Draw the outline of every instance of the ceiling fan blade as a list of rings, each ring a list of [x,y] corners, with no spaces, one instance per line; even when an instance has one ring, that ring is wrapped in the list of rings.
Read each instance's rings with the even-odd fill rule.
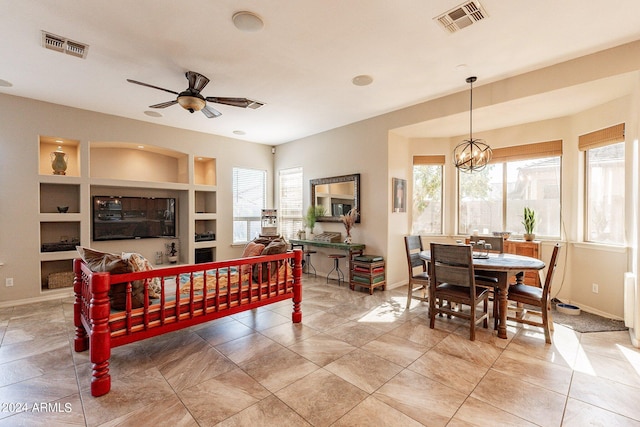
[[[145,83],[130,79],[127,79],[128,82],[144,86],[160,90],[177,95],[180,93],[174,91],[159,87]]]
[[[172,100],[174,101],[170,101],[162,103],[156,104],[149,106],[149,108],[164,108],[177,104],[178,101],[176,100]]]
[[[189,88],[195,90],[199,92],[209,83],[209,79],[203,75],[192,71],[188,71],[185,75],[189,82]]]
[[[221,113],[215,109],[209,106],[206,106],[201,110],[206,117],[207,115],[207,118],[214,118],[218,117],[222,115],[222,113]]]
[[[222,104],[244,108],[250,108],[255,109],[259,108],[265,104],[250,99],[244,98],[215,97],[207,97],[206,101]]]

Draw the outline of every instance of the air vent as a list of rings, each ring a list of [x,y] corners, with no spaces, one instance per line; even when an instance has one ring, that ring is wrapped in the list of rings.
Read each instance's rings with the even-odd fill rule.
[[[464,3],[435,18],[434,18],[442,27],[446,32],[453,33],[471,25],[476,22],[486,18],[488,16],[486,12],[478,1],[474,0],[474,1]]]
[[[66,53],[73,56],[85,59],[88,51],[88,45],[77,42],[49,33],[42,31],[42,43],[43,47],[60,52]]]
[[[251,100],[251,103],[246,107],[253,109],[257,109],[265,105],[263,103],[256,101]]]

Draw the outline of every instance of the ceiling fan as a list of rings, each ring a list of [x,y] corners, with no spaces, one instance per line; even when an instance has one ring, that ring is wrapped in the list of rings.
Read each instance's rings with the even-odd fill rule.
[[[167,89],[130,79],[127,79],[128,82],[157,89],[177,95],[176,100],[161,103],[149,106],[149,108],[165,108],[173,105],[178,104],[188,111],[192,113],[196,111],[202,111],[207,118],[213,118],[221,116],[222,113],[207,105],[207,102],[217,103],[244,108],[258,109],[265,104],[245,98],[219,97],[203,97],[200,92],[211,81],[205,76],[193,71],[187,71],[185,75],[189,83],[189,87],[180,93]]]

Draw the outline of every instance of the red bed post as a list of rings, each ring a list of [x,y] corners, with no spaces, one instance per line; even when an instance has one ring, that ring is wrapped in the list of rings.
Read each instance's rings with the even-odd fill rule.
[[[91,279],[91,301],[89,310],[89,314],[91,325],[91,331],[89,336],[90,344],[90,359],[92,363],[92,375],[91,392],[92,396],[100,396],[109,392],[111,384],[111,380],[109,372],[109,362],[111,346],[109,325],[110,305],[108,294],[110,286],[110,273],[93,273]]]
[[[83,301],[82,294],[83,284],[82,282],[81,259],[75,259],[73,263],[74,279],[74,285],[73,283],[75,297],[74,306],[74,321],[75,331],[74,348],[76,352],[81,352],[87,350],[88,346],[88,335],[82,323],[82,315]]]
[[[302,314],[300,305],[302,300],[302,286],[301,282],[302,272],[302,250],[296,249],[294,252],[294,264],[293,275],[294,279],[293,288],[293,306],[292,319],[293,323],[300,323],[302,319]]]

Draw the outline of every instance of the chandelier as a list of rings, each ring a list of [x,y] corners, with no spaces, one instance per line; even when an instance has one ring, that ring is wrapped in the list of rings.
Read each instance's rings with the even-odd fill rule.
[[[492,151],[488,144],[482,139],[474,139],[472,136],[472,119],[473,97],[473,84],[477,79],[475,76],[466,78],[466,82],[470,84],[470,124],[469,139],[466,139],[455,147],[453,154],[454,163],[457,168],[464,172],[480,171],[484,169],[492,158]]]

